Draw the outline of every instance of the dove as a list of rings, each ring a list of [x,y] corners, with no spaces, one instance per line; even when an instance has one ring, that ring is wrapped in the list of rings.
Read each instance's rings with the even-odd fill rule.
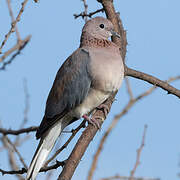
[[[106,109],[108,108],[100,105],[109,98],[112,93],[118,90],[122,83],[124,76],[124,67],[119,48],[116,44],[108,39],[112,36],[120,37],[114,30],[113,24],[108,19],[101,17],[95,17],[86,22],[82,30],[79,48],[70,55],[57,72],[54,82],[47,99],[44,116],[36,133],[36,138],[41,140],[40,141],[27,172],[26,180],[30,179],[35,180],[38,173],[43,166],[48,156],[64,128],[73,122],[81,118],[85,119],[94,125],[99,128],[98,120],[88,115],[96,108],[99,107]]]

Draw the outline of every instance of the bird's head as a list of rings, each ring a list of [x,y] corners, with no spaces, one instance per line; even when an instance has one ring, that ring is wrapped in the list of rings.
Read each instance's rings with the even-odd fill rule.
[[[84,33],[94,37],[94,38],[103,39],[107,39],[112,36],[114,35],[115,36],[120,37],[120,35],[114,31],[114,28],[112,23],[108,19],[101,17],[97,17],[93,18],[87,21],[83,28],[82,33]]]

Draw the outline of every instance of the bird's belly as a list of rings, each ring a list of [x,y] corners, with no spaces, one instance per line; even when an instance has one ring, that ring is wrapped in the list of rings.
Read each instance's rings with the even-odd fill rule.
[[[114,68],[114,71],[110,70],[111,67],[103,67],[103,64],[102,67],[104,69],[106,69],[101,71],[103,73],[103,77],[101,74],[99,77],[97,75],[97,84],[99,85],[99,89],[100,89],[106,92],[113,92],[118,90],[119,89],[122,82],[123,77],[122,77],[121,73],[121,69],[119,68]]]
[[[79,118],[86,114],[87,114],[93,110],[93,109],[97,107],[101,104],[108,98],[110,94],[108,93],[107,93],[94,89],[91,88],[87,96],[81,104],[73,110],[73,113],[75,117]]]
[[[106,61],[112,61],[108,59],[106,59],[99,65],[98,69],[94,70],[94,86],[101,90],[105,92],[113,92],[119,89],[122,83],[122,82],[124,75],[124,70],[123,63],[118,59],[114,59],[112,63],[110,62],[107,63]]]

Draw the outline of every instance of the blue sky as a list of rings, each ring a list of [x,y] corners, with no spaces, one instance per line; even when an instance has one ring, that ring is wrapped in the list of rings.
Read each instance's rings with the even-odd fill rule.
[[[31,33],[32,37],[31,41],[23,51],[6,70],[0,72],[1,91],[0,96],[0,119],[3,127],[17,129],[23,118],[24,101],[23,84],[23,79],[26,78],[30,97],[30,110],[28,116],[29,120],[26,126],[39,125],[43,115],[46,99],[57,71],[63,62],[79,45],[80,34],[84,23],[82,19],[74,19],[73,14],[83,12],[83,6],[80,0],[68,1],[62,1],[54,0],[53,2],[47,1],[41,1],[36,4],[32,1],[29,1],[18,26],[22,39]],[[180,172],[180,168],[178,164],[180,159],[180,148],[179,135],[180,119],[179,112],[180,106],[178,97],[170,95],[158,88],[153,94],[139,102],[132,108],[128,114],[123,117],[109,137],[101,155],[94,178],[95,180],[116,174],[129,175],[134,165],[136,157],[136,150],[140,145],[144,124],[148,125],[146,141],[141,157],[141,163],[136,172],[136,176],[154,177],[158,177],[164,180],[178,180],[177,173]],[[116,1],[115,4],[116,10],[120,12],[124,26],[127,31],[128,45],[128,50],[126,60],[128,66],[135,69],[151,74],[161,79],[167,79],[173,76],[179,75],[180,59],[179,47],[180,37],[180,25],[179,21],[180,13],[179,9],[180,5],[180,0],[138,0],[134,1],[126,0]],[[73,177],[73,180],[86,179],[90,165],[100,139],[114,116],[121,111],[128,101],[125,85],[124,83],[117,96],[117,100],[113,105],[111,112],[103,125],[102,130],[98,132],[79,165]],[[10,29],[10,19],[5,1],[2,1],[0,7],[0,43],[4,39],[4,35]],[[38,144],[32,132],[32,139],[28,141],[19,149],[28,165]],[[138,80],[130,78],[131,83],[134,95],[138,95],[151,86],[148,83]],[[90,12],[102,7],[98,2],[86,0],[89,6],[88,11]],[[1,161],[0,168],[8,169],[8,165],[5,152],[0,152]],[[77,139],[77,137],[62,154],[58,158],[58,160],[63,160],[71,150]],[[12,0],[13,13],[17,13],[21,5],[18,1]],[[5,51],[15,43],[15,35],[12,36],[3,50]],[[176,88],[180,88],[180,81],[172,83]],[[7,175],[0,178],[5,180],[14,178],[11,176]],[[56,175],[62,170],[59,168],[53,179],[56,179]],[[38,179],[44,179],[42,172]]]

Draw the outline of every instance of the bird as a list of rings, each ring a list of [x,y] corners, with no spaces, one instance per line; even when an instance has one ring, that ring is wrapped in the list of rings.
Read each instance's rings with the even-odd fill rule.
[[[54,82],[47,98],[44,116],[36,133],[36,138],[41,140],[40,141],[27,171],[26,180],[30,179],[35,180],[41,168],[44,164],[56,141],[65,127],[77,120],[83,118],[99,128],[98,120],[89,115],[94,109],[98,107],[110,97],[112,93],[117,91],[120,87],[123,81],[124,75],[124,66],[119,47],[109,39],[112,36],[116,36],[120,38],[120,35],[115,31],[111,21],[103,17],[98,16],[87,21],[82,29],[79,48],[72,53],[65,61],[59,69],[56,75]]]

